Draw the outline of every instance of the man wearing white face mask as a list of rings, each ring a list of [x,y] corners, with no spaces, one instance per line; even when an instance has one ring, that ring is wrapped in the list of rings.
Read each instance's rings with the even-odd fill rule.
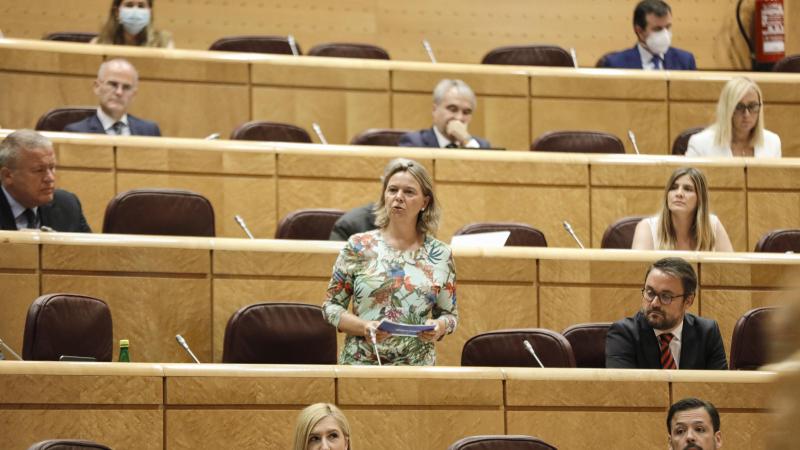
[[[160,31],[153,28],[153,6],[154,0],[113,0],[108,20],[96,39],[92,39],[92,43],[121,45],[173,48],[174,44],[170,33],[162,30]]]
[[[670,6],[662,0],[643,0],[638,3],[634,11],[633,23],[638,42],[633,48],[605,55],[598,65],[602,67],[653,70],[696,70],[695,58],[692,53],[677,48],[671,47],[672,35],[672,19]]]

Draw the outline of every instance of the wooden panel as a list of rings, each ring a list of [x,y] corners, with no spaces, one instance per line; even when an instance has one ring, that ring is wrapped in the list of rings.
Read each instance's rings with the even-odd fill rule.
[[[266,375],[262,377],[238,377],[226,376],[204,377],[168,377],[166,385],[167,403],[171,405],[305,405],[318,402],[334,403],[334,378],[284,377],[277,375],[270,377]]]
[[[637,289],[630,287],[598,288],[555,286],[541,286],[539,292],[540,321],[538,326],[559,332],[569,326],[580,323],[595,322],[612,322],[627,316],[632,316],[639,310],[641,295]]]
[[[284,407],[276,410],[209,409],[205,410],[193,409],[167,410],[165,414],[166,428],[166,448],[171,450],[178,449],[190,450],[204,448],[233,448],[245,450],[270,449],[292,449],[294,428],[299,410],[291,410]]]
[[[87,106],[95,105],[97,101],[91,90],[91,83],[94,77],[72,77],[34,74],[28,73],[6,73],[0,72],[0,89],[3,93],[3,106],[0,110],[0,126],[11,129],[33,128],[40,116],[51,109],[70,105],[77,106],[82,105]]]
[[[226,85],[180,81],[149,81],[145,80],[140,82],[136,98],[130,110],[132,114],[158,123],[163,136],[175,136],[201,138],[216,132],[226,136],[237,126],[250,119],[248,88],[244,86]]]
[[[644,280],[644,275],[650,262],[642,262],[626,260],[608,261],[594,260],[541,259],[539,265],[540,275],[538,280],[542,283],[588,283],[601,285],[606,284],[626,284],[638,286]]]
[[[0,270],[5,269],[25,269],[34,270],[38,268],[39,264],[39,246],[33,242],[29,243],[11,243],[0,239],[0,247],[3,251],[0,251]],[[34,236],[36,233],[29,233],[30,236]]]
[[[724,424],[723,441],[726,449],[732,448],[739,450],[764,450],[772,448],[781,448],[768,445],[768,438],[773,436],[773,431],[776,427],[774,421],[776,417],[772,414],[764,413],[742,412],[728,412],[724,411],[720,413],[720,422]]]
[[[727,264],[723,262],[703,262],[700,273],[700,285],[704,287],[731,286],[752,288],[759,287],[779,287],[795,284],[786,284],[800,277],[800,267],[794,264],[796,257],[792,257],[786,264],[759,264],[755,263],[742,265],[736,264]]]
[[[23,350],[23,336],[27,312],[31,304],[39,295],[39,276],[31,273],[0,273],[0,286],[2,290],[2,302],[4,311],[0,318],[1,339],[22,357]],[[7,360],[15,359],[7,350],[1,349]],[[9,249],[4,244],[1,254]]]
[[[127,59],[136,67],[140,80],[176,80],[197,82],[246,84],[249,80],[249,68],[247,63],[242,61],[206,60],[192,59],[190,55],[184,53],[182,58],[176,58],[163,54],[141,57],[126,55],[121,56]],[[115,54],[108,54],[107,59],[115,58]]]
[[[505,257],[508,253],[503,256],[492,254],[490,260],[484,250],[464,248],[458,248],[453,251],[458,271],[458,281],[497,282],[498,284],[505,283],[513,283],[527,285],[531,285],[537,280],[537,269],[536,260],[531,258],[525,258]]]
[[[33,443],[56,437],[63,438],[78,437],[102,443],[117,450],[163,450],[163,425],[162,412],[155,407],[146,409],[51,409],[45,405],[40,409],[30,409],[0,410],[0,422],[4,424],[4,430],[14,430],[4,434],[4,448],[15,449],[25,449]]]
[[[678,135],[689,128],[701,127],[705,127],[713,123],[715,115],[716,101],[712,102],[701,103],[695,102],[683,102],[671,101],[669,113],[669,136],[670,154],[671,152],[671,147]]]
[[[59,170],[66,168],[81,168],[110,169],[114,167],[114,148],[110,145],[106,144],[88,143],[82,144],[77,141],[68,142],[54,143],[54,147],[56,155]]]
[[[582,160],[571,163],[565,161],[559,165],[559,170],[553,170],[552,161],[546,160],[539,160],[540,153],[533,158],[526,158],[518,160],[510,160],[495,158],[477,159],[467,159],[472,154],[459,152],[462,158],[452,157],[448,154],[442,154],[436,161],[436,181],[468,182],[477,183],[525,184],[540,185],[556,185],[560,186],[571,185],[585,186],[588,182],[588,166]]]
[[[484,186],[456,183],[437,183],[437,193],[444,212],[438,236],[448,240],[457,229],[472,222],[497,221],[524,222],[544,232],[550,247],[571,247],[574,241],[563,231],[562,220],[568,220],[579,236],[589,236],[588,190],[584,188],[537,187],[529,186]]]
[[[551,70],[539,69],[532,72],[530,93],[532,97],[577,98],[581,99],[594,98],[602,99],[645,100],[667,100],[667,80],[664,73],[652,72],[637,72],[629,71],[614,77],[599,76],[598,72],[580,72],[565,70],[555,73]]]
[[[10,374],[4,374],[0,379],[0,403],[9,404],[43,404],[48,403],[80,405],[100,404],[109,405],[159,405],[163,403],[162,380],[161,376],[108,376],[86,375]]]
[[[663,188],[592,188],[591,195],[591,247],[600,248],[603,234],[608,227],[619,219],[630,216],[649,216],[655,214],[659,208],[659,203],[663,197]]]
[[[658,164],[654,164],[650,161],[646,164],[641,164],[644,161],[603,159],[591,162],[591,182],[592,186],[637,187],[652,187],[664,190],[666,182],[674,171],[686,166],[686,159],[681,156],[660,159]],[[706,163],[692,164],[706,175],[707,185],[711,190],[725,188],[743,189],[745,185],[744,159],[722,159],[713,165]]]
[[[434,161],[430,153],[417,150],[395,148],[388,151],[371,151],[367,154],[361,153],[353,154],[349,152],[345,153],[312,152],[294,153],[281,151],[277,156],[279,177],[286,177],[329,178],[334,180],[349,179],[374,181],[374,197],[380,195],[380,179],[386,165],[393,159],[397,157],[403,157],[413,159],[427,168],[430,175],[434,175]],[[320,166],[325,166],[324,174],[319,171]],[[351,147],[351,149],[358,149],[361,147]]]
[[[114,174],[110,171],[95,171],[68,169],[58,169],[57,174],[57,183],[58,187],[69,191],[77,195],[80,201],[84,215],[89,225],[94,232],[101,232],[106,207],[115,194]]]
[[[389,112],[389,94],[378,92],[344,91],[333,90],[257,87],[252,89],[252,120],[261,120],[282,122],[296,125],[307,130],[314,141],[319,142],[312,130],[312,123],[319,123],[328,142],[332,144],[343,144],[349,142],[352,137],[369,128],[391,128]]]
[[[425,450],[439,450],[444,449],[457,440],[465,436],[485,434],[503,434],[504,424],[502,412],[496,409],[438,409],[434,410],[424,409],[384,409],[376,410],[366,409],[350,410],[343,408],[353,431],[353,448],[383,450],[402,448]]]
[[[736,321],[746,312],[757,307],[779,305],[783,303],[779,291],[764,291],[705,289],[701,289],[700,298],[700,305],[701,315],[716,320],[719,325],[727,355],[730,355],[730,345]]]
[[[300,209],[309,208],[332,208],[346,210],[375,201],[380,194],[381,186],[377,180],[360,181],[352,180],[320,179],[290,178],[279,178],[278,183],[278,201],[277,216],[278,220],[290,212]]]
[[[735,408],[752,410],[757,409],[769,409],[772,405],[774,389],[773,384],[769,382],[772,378],[772,374],[764,373],[764,381],[747,383],[725,382],[710,383],[706,382],[672,382],[672,397],[676,400],[688,397],[699,397],[709,401],[720,409]]]
[[[254,62],[251,67],[252,83],[256,85],[291,86],[368,90],[389,91],[390,87],[389,66],[385,63],[377,61],[346,59],[322,59],[283,57],[276,56],[273,60]]]
[[[275,182],[273,178],[199,175],[140,173],[118,173],[117,180],[118,193],[137,188],[159,188],[186,189],[200,194],[208,198],[214,208],[216,235],[220,237],[243,237],[243,232],[233,219],[236,214],[242,215],[251,231],[257,237],[270,237],[274,235],[276,224],[275,217],[266,212],[275,211]]]
[[[600,383],[595,379],[589,380],[561,380],[525,379],[528,375],[517,369],[512,369],[506,382],[507,406],[548,407],[564,408],[569,407],[611,407],[644,408],[669,407],[669,385],[663,381],[604,381]]]
[[[428,65],[409,65],[405,66],[395,66],[392,70],[392,91],[425,93],[431,102],[434,87],[443,79],[460,79],[469,85],[472,90],[480,97],[486,95],[496,95],[522,97],[528,97],[528,75],[521,71],[504,70],[503,66],[466,66],[444,65],[432,67]],[[477,63],[477,61],[470,61],[470,63]]]
[[[331,243],[329,251],[320,252],[282,251],[275,249],[271,251],[248,251],[216,250],[213,255],[214,274],[287,276],[319,277],[326,280],[330,277],[333,265],[338,254],[338,248],[341,244]]]
[[[93,79],[102,60],[102,55],[87,52],[83,54],[69,50],[73,46],[62,44],[52,45],[49,50],[42,49],[36,50],[7,47],[0,47],[0,70],[9,71],[56,73],[91,76]]]
[[[800,188],[800,168],[796,164],[790,163],[778,165],[762,165],[758,164],[758,160],[754,160],[747,166],[747,187],[750,189],[780,190],[789,189],[795,190]],[[784,163],[789,160],[783,160]]]
[[[276,173],[275,153],[267,150],[257,151],[228,151],[219,149],[201,148],[176,149],[172,148],[159,148],[154,146],[132,147],[121,146],[117,148],[116,167],[122,170],[133,170],[167,172],[252,175],[270,176]]]
[[[751,192],[747,196],[747,202],[748,206],[747,217],[749,228],[748,240],[750,244],[747,249],[751,250],[762,236],[769,231],[786,228],[797,228],[800,223],[800,193],[792,192]]]
[[[109,305],[114,325],[114,343],[127,338],[130,342],[131,361],[141,362],[189,361],[184,352],[174,341],[175,335],[180,333],[190,344],[194,352],[201,361],[211,361],[211,341],[210,280],[203,279],[91,276],[59,275],[44,275],[42,282],[42,293],[65,292],[78,292],[103,299]]]
[[[779,135],[782,145],[782,157],[800,157],[800,131],[796,125],[796,121],[792,120],[793,117],[797,117],[800,112],[800,108],[794,104],[790,105],[784,104],[770,104],[765,108],[764,115],[764,119],[765,127]],[[781,91],[780,95],[785,95],[789,90],[785,89]],[[795,102],[800,102],[800,100],[795,100]]]
[[[507,433],[530,435],[536,436],[557,447],[566,449],[595,448],[639,449],[643,447],[656,447],[656,444],[666,442],[666,435],[663,422],[666,412],[638,411],[560,411],[544,410],[542,411],[511,411],[507,413]],[[609,430],[618,430],[619,424],[625,424],[624,431],[610,433]]]
[[[415,405],[462,406],[498,406],[503,404],[503,392],[501,379],[470,379],[466,377],[457,379],[449,378],[424,378],[418,375],[413,378],[404,379],[399,374],[398,377],[362,378],[340,377],[338,381],[338,400],[340,405],[374,406],[378,405],[409,406]]]
[[[668,138],[666,128],[652,127],[654,123],[666,123],[668,112],[667,102],[649,101],[630,101],[608,100],[531,98],[531,135],[533,140],[548,131],[571,130],[601,131],[611,133],[622,139],[628,153],[634,153],[631,143],[626,137],[629,129],[636,133],[639,150],[646,154],[668,154]]]
[[[135,272],[185,273],[205,274],[210,271],[210,261],[208,250],[199,250],[184,248],[117,247],[100,244],[95,246],[53,245],[45,245],[42,250],[42,269],[49,270],[73,270],[96,271]]]

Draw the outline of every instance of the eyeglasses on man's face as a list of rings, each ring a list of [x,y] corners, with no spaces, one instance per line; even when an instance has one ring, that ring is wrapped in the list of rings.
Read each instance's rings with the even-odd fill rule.
[[[760,111],[761,103],[755,102],[746,104],[742,103],[738,103],[735,108],[735,112],[739,114],[744,114],[745,110],[751,114],[756,114]]]
[[[657,298],[662,305],[668,305],[672,303],[673,299],[683,297],[687,294],[674,295],[670,293],[664,292],[657,292],[650,288],[646,288],[648,287],[642,289],[643,298],[649,302],[653,301]]]

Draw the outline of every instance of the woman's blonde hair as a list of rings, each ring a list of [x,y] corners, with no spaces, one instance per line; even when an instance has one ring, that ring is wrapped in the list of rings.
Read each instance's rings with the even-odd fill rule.
[[[752,79],[745,77],[735,77],[726,83],[721,92],[718,102],[716,112],[716,121],[712,126],[715,131],[715,138],[714,142],[717,147],[727,148],[731,146],[733,134],[733,117],[737,105],[742,99],[751,89],[755,91],[757,95],[759,104],[761,105],[758,115],[758,119],[749,137],[749,145],[755,147],[763,146],[764,139],[763,112],[763,95],[759,87]]]
[[[416,230],[423,235],[436,233],[441,215],[441,211],[435,196],[432,179],[424,166],[413,160],[402,158],[398,158],[389,162],[384,171],[382,183],[382,189],[378,200],[375,204],[373,211],[376,216],[375,224],[382,229],[386,228],[389,223],[389,216],[386,210],[385,194],[390,178],[398,172],[407,172],[418,182],[422,190],[422,194],[429,199],[427,207],[418,214]]]
[[[299,413],[295,431],[294,450],[306,450],[309,437],[313,429],[319,422],[327,417],[332,417],[337,423],[347,441],[347,450],[354,450],[350,439],[351,433],[349,422],[340,409],[335,405],[328,403],[315,403],[305,408]]]
[[[124,45],[124,29],[122,25],[118,20],[118,13],[122,0],[113,0],[111,6],[108,19],[102,28],[97,39],[97,44],[105,44]],[[172,38],[168,32],[155,30],[153,26],[154,18],[153,5],[155,0],[148,0],[148,5],[151,11],[151,15],[150,24],[136,36],[137,45],[149,47],[167,47]]]
[[[689,230],[695,242],[695,250],[704,251],[712,251],[715,247],[715,238],[710,219],[707,183],[704,175],[700,170],[689,167],[675,170],[670,177],[665,187],[657,235],[659,239],[655,244],[656,248],[669,250],[677,248],[677,238],[669,206],[668,195],[675,181],[684,175],[688,175],[694,184],[697,200],[693,224]]]

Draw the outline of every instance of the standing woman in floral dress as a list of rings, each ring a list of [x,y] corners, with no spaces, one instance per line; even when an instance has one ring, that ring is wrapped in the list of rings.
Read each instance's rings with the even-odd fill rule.
[[[377,230],[352,235],[339,255],[334,266],[323,309],[324,318],[347,336],[339,358],[339,364],[378,365],[378,360],[369,336],[375,332],[380,363],[390,365],[433,365],[435,361],[435,343],[455,330],[458,317],[456,305],[456,275],[451,250],[447,245],[434,237],[441,213],[435,196],[431,177],[423,166],[412,160],[399,158],[389,163],[385,173],[381,195],[375,205]],[[416,337],[394,336],[378,329],[379,322],[384,318],[398,323],[435,325],[433,330],[419,333]],[[348,310],[352,301],[352,312]]]

